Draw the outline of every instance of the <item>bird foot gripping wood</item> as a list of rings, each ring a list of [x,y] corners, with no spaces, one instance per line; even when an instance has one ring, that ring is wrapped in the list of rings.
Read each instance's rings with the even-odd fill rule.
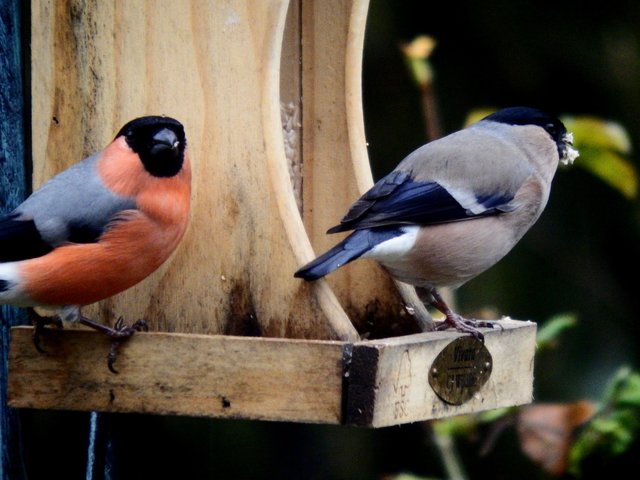
[[[118,372],[113,365],[116,361],[117,351],[120,345],[131,337],[136,332],[143,331],[148,331],[148,326],[145,320],[140,319],[131,325],[125,325],[123,317],[119,317],[115,323],[113,328],[93,321],[83,316],[78,320],[84,325],[94,329],[105,334],[111,338],[111,347],[107,359],[107,363],[109,370],[116,375]]]
[[[84,325],[103,333],[107,335],[111,340],[111,344],[109,353],[107,357],[107,365],[110,371],[117,375],[118,372],[113,365],[116,361],[117,351],[120,345],[131,337],[136,332],[143,331],[148,331],[148,326],[145,320],[140,319],[131,325],[127,325],[122,317],[118,318],[113,327],[110,327],[96,322],[84,316],[80,315],[78,321]],[[59,316],[41,316],[35,310],[30,310],[30,315],[33,325],[34,323],[33,338],[34,346],[39,353],[47,353],[40,345],[40,339],[42,334],[45,330],[45,326],[52,324],[61,330],[63,327],[63,322]]]
[[[442,331],[451,328],[455,328],[458,332],[468,333],[478,340],[484,342],[484,337],[483,333],[479,331],[479,328],[493,328],[497,326],[502,329],[503,327],[495,321],[489,321],[474,319],[468,319],[454,313],[450,315],[445,315],[445,320],[435,327],[434,331]]]
[[[445,319],[441,324],[436,326],[435,331],[441,331],[450,328],[454,328],[458,331],[470,334],[479,341],[484,342],[484,335],[478,328],[493,328],[497,326],[502,329],[501,325],[494,321],[489,321],[474,319],[468,319],[452,311],[441,296],[434,290],[429,292],[432,297],[430,304],[445,315]]]
[[[39,315],[36,311],[30,309],[29,315],[33,324],[34,324],[34,328],[32,337],[34,346],[38,352],[42,353],[46,353],[44,349],[41,348],[40,343],[40,338],[45,329],[45,326],[51,324],[55,325],[58,329],[62,329],[63,325],[62,320],[57,316],[43,316]]]

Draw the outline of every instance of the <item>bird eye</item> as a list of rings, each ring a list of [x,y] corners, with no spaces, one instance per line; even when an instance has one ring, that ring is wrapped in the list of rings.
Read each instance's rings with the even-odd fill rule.
[[[555,136],[557,132],[557,130],[554,124],[550,123],[545,126],[545,129],[550,135]]]

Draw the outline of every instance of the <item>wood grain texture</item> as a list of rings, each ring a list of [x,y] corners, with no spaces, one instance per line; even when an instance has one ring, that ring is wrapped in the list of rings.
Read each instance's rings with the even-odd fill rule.
[[[493,370],[486,384],[468,401],[461,405],[450,405],[441,400],[429,385],[428,376],[430,368],[438,354],[454,339],[460,337],[459,333],[449,331],[428,333],[359,343],[354,346],[353,359],[361,364],[360,370],[349,386],[349,396],[357,395],[364,403],[352,402],[346,416],[346,422],[377,427],[406,423],[433,418],[439,418],[528,403],[532,401],[533,367],[536,327],[535,323],[510,320],[505,319],[500,322],[501,327],[482,331],[485,335],[485,345],[493,359]]]
[[[313,255],[301,218],[300,194],[296,190],[296,186],[302,186],[300,166],[297,160],[298,155],[287,155],[286,146],[289,140],[290,151],[295,152],[296,147],[300,153],[300,143],[294,145],[286,135],[288,128],[280,126],[284,105],[276,103],[272,99],[281,97],[279,89],[282,85],[280,78],[280,52],[274,48],[270,50],[272,54],[264,66],[265,77],[262,107],[264,123],[264,139],[268,169],[276,203],[288,239],[296,259],[305,261]],[[323,313],[327,325],[336,337],[345,340],[357,340],[358,333],[331,291],[321,287],[314,290],[319,310]],[[290,84],[294,95],[299,92],[299,81],[295,80]],[[301,24],[295,20],[296,10],[289,18],[294,20],[294,29]],[[312,287],[301,281],[301,285],[308,293]],[[295,100],[292,120],[295,123]],[[280,45],[282,38],[278,38],[276,45]],[[283,32],[284,24],[278,31]],[[305,92],[300,92],[301,98]]]
[[[374,184],[367,149],[367,141],[364,127],[365,123],[364,119],[361,76],[367,13],[369,4],[368,0],[354,2],[349,22],[347,41],[345,49],[345,108],[348,129],[349,147],[353,165],[355,181],[360,194],[365,192]],[[433,320],[423,302],[419,299],[414,287],[394,280],[395,286],[399,295],[412,314],[413,320],[409,317],[403,318],[404,324],[401,328],[411,328],[417,326],[420,331],[429,331],[433,329]],[[385,280],[383,287],[386,293],[378,291],[373,293],[377,295],[386,295],[385,303],[398,301],[394,296],[390,301],[388,296],[392,290]]]
[[[153,275],[131,290],[86,309],[86,313],[106,322],[122,315],[131,320],[143,317],[158,331],[356,340],[359,332],[373,338],[419,331],[388,276],[375,262],[361,261],[311,285],[292,277],[293,272],[317,253],[340,239],[323,233],[372,182],[365,143],[360,86],[361,64],[368,0],[297,1],[274,0],[112,1],[88,3],[77,0],[36,0],[32,10],[32,68],[34,185],[38,185],[74,162],[104,147],[123,123],[138,115],[161,114],[173,116],[185,123],[194,173],[192,219],[187,235],[173,257]]]
[[[367,153],[362,110],[361,77],[362,54],[368,6],[367,0],[332,0],[302,2],[303,69],[302,80],[304,104],[303,118],[303,217],[306,229],[316,253],[321,254],[347,235],[326,235],[326,230],[339,222],[350,206],[373,182]],[[415,322],[405,309],[403,301],[390,278],[376,262],[363,260],[351,264],[314,283],[313,289],[322,289],[326,281],[336,294],[340,303],[360,332],[371,338],[388,336],[419,331]]]
[[[111,412],[142,412],[146,413],[307,422],[341,423],[342,344],[338,342],[311,341],[188,334],[151,333],[136,335],[120,350],[116,365],[120,372],[117,376],[108,371],[105,360],[110,346],[107,339],[91,330],[50,331],[42,339],[47,354],[40,354],[33,347],[30,328],[19,327],[12,330],[12,346],[10,354],[9,402],[12,407],[75,410],[95,410]]]
[[[358,337],[345,314],[328,319],[311,294],[311,287],[291,276],[297,267],[296,249],[304,248],[305,233],[300,220],[286,218],[295,202],[290,179],[286,177],[287,161],[282,143],[279,94],[280,51],[287,10],[287,1],[113,1],[88,3],[75,0],[53,1],[41,0],[34,2],[32,14],[33,75],[33,134],[34,183],[37,187],[54,174],[106,145],[123,123],[136,116],[159,113],[173,116],[185,124],[194,171],[193,206],[189,231],[175,254],[159,271],[134,288],[85,311],[107,322],[123,314],[127,319],[146,318],[153,330],[274,336],[354,339]],[[338,305],[329,289],[324,292],[329,304]]]
[[[487,383],[466,403],[456,406],[446,404],[436,396],[428,381],[428,374],[434,360],[447,345],[463,335],[455,332],[433,332],[372,341],[350,342],[255,338],[173,333],[140,333],[121,346],[116,364],[120,373],[114,376],[105,365],[110,343],[101,334],[83,329],[48,330],[41,340],[47,354],[38,353],[34,348],[29,327],[13,328],[10,353],[9,402],[12,407],[28,408],[136,412],[354,425],[378,427],[444,417],[527,403],[532,400],[533,362],[536,328],[535,323],[503,320],[503,329],[485,330],[485,344],[492,357],[493,369]]]

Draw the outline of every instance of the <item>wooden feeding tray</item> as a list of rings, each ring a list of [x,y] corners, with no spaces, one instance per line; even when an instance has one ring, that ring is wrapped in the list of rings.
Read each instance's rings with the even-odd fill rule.
[[[452,386],[469,391],[471,398],[457,406],[441,399],[432,388],[429,376],[438,355],[456,339],[471,339],[452,332],[425,333],[370,341],[348,342],[169,333],[150,333],[136,336],[122,349],[117,361],[120,372],[117,376],[106,369],[105,361],[110,342],[103,336],[90,330],[54,331],[42,338],[47,354],[41,354],[34,349],[29,326],[14,328],[10,356],[10,404],[15,407],[148,413],[346,424],[378,427],[461,414],[530,402],[532,395],[533,351],[535,328],[525,322],[505,320],[503,329],[487,332],[485,344],[492,357],[491,374],[483,385],[477,382],[471,367],[475,359],[455,358],[441,374]]]
[[[144,114],[165,114],[179,119],[185,126],[193,169],[193,203],[188,233],[173,257],[155,274],[125,293],[86,308],[84,314],[106,323],[118,318],[146,318],[152,332],[137,334],[118,351],[118,376],[106,370],[107,338],[83,329],[50,330],[42,339],[45,354],[35,351],[28,326],[12,329],[9,369],[9,404],[15,407],[134,412],[383,426],[526,403],[531,400],[536,324],[505,319],[502,329],[487,330],[484,347],[456,332],[418,333],[431,319],[412,288],[392,281],[375,262],[359,261],[311,284],[293,278],[293,271],[341,238],[324,234],[372,182],[365,140],[360,80],[367,0],[272,0],[99,2],[76,9],[75,2],[32,1],[32,128],[33,176],[35,187],[82,157],[101,149],[127,120]]]

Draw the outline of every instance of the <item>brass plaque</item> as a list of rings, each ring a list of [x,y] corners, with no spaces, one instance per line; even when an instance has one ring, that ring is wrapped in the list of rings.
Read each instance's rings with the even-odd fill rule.
[[[447,345],[434,360],[429,372],[429,383],[440,399],[447,403],[454,405],[460,405],[472,398],[475,393],[479,391],[489,378],[492,370],[492,358],[490,353],[483,342],[471,336],[464,336],[458,338]]]

